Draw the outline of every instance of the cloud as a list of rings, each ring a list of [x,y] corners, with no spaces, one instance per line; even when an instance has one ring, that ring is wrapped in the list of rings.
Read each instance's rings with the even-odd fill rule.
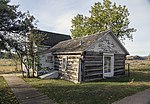
[[[76,15],[78,14],[89,15],[88,11],[90,10],[92,5],[94,5],[94,3],[99,1],[102,2],[102,0],[79,0],[81,1],[75,0],[12,0],[11,3],[14,4],[20,4],[20,9],[21,11],[25,11],[29,10],[31,14],[35,16],[39,21],[38,25],[39,29],[56,32],[67,34],[70,34],[71,23],[71,19]],[[127,49],[132,54],[136,54],[147,55],[147,53],[150,53],[149,48],[150,50],[150,40],[149,42],[150,36],[150,29],[149,31],[150,23],[150,16],[149,12],[150,8],[150,0],[112,0],[112,2],[116,2],[117,4],[126,5],[129,10],[130,14],[129,18],[130,22],[130,27],[133,27],[137,29],[137,32],[133,33],[134,40],[133,42],[127,41],[125,41]]]
[[[71,26],[71,19],[74,15],[74,14],[70,12],[69,14],[69,12],[65,14],[60,16],[55,22],[55,27],[54,25],[55,29],[56,30],[60,32],[67,33],[68,33],[69,30],[70,32]]]
[[[138,41],[140,42],[132,41],[134,42],[127,40],[126,39],[126,43],[125,46],[131,55],[148,55],[150,52],[150,51],[146,51],[149,49],[150,49],[149,41]]]

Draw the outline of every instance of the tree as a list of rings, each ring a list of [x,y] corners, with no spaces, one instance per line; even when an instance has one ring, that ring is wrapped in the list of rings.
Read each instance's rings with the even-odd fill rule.
[[[28,18],[29,20],[28,16],[29,18],[29,12],[25,13],[21,13],[23,12],[17,10],[17,8],[20,6],[16,5],[9,5],[9,0],[0,0],[0,49],[7,50],[13,47],[14,44],[11,44],[17,42],[19,40],[23,37],[24,37],[25,33],[27,33],[29,31],[29,27],[33,26],[32,25],[31,21],[29,24],[28,20],[29,22]]]
[[[26,47],[25,45],[26,49],[26,53],[24,59],[24,65],[25,65],[28,72],[28,77],[30,77],[29,70],[30,69],[32,69],[32,77],[35,77],[35,69],[37,72],[37,67],[39,66],[39,62],[38,51],[38,47],[41,47],[41,45],[40,45],[46,35],[41,33],[37,30],[31,29],[28,35],[28,42],[26,42]]]
[[[35,28],[35,23],[36,25],[35,18],[28,12],[23,13],[20,11],[18,11],[18,5],[10,5],[9,2],[11,1],[7,0],[0,0],[0,50],[4,50],[9,51],[12,49],[15,49],[16,52],[20,58],[21,64],[21,66],[23,62],[28,68],[30,64],[29,59],[32,57],[29,57],[27,64],[26,63],[23,59],[24,56],[28,55],[29,49],[28,52],[25,48],[27,44],[26,45],[27,40],[30,41],[32,40],[28,40],[29,38],[29,31],[34,30]],[[31,51],[31,48],[30,49]],[[29,75],[29,72],[28,73]]]
[[[120,6],[122,5],[117,6],[116,3],[113,3],[109,0],[103,0],[103,4],[102,4],[99,2],[95,3],[93,7],[92,5],[90,12],[89,10],[90,16],[88,17],[89,16],[84,16],[81,14],[79,14],[72,19],[72,26],[71,31],[73,38],[85,36],[83,35],[89,35],[106,30],[112,30],[112,31],[119,39],[123,40],[127,39],[125,38],[131,39],[133,38],[131,33],[136,31],[137,30],[133,28],[129,28],[129,23],[130,23],[128,18],[129,14],[128,9],[127,10],[126,6]]]

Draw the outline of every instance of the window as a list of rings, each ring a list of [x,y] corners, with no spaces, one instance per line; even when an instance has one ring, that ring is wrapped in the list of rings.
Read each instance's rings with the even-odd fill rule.
[[[46,62],[52,62],[53,60],[53,56],[51,54],[50,56],[46,56]]]
[[[67,57],[63,57],[62,60],[62,69],[66,70],[67,68]]]

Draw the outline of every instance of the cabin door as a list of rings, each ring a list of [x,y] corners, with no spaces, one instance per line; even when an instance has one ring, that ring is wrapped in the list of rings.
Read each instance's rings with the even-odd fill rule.
[[[114,54],[108,53],[104,53],[103,56],[103,78],[108,77],[113,77],[114,75]]]

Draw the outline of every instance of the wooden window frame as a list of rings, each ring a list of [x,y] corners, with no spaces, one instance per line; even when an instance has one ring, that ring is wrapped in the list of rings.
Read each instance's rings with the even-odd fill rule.
[[[114,53],[103,53],[103,78],[105,78],[104,67],[104,58],[107,57],[111,57],[111,71],[110,76],[106,76],[109,77],[113,77],[114,75]],[[109,74],[108,73],[108,75],[109,75]]]
[[[62,59],[62,68],[63,70],[67,70],[68,57],[67,56],[63,56]]]

